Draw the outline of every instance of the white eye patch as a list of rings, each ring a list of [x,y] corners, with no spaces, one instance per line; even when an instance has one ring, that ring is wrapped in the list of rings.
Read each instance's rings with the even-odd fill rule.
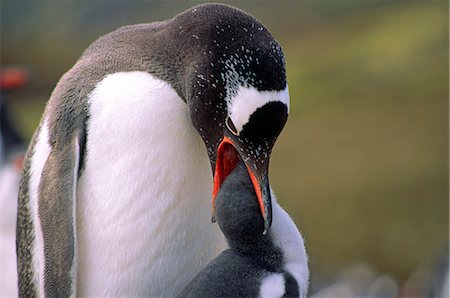
[[[285,104],[287,106],[287,110],[289,113],[289,98],[288,85],[284,90],[278,91],[258,91],[254,86],[246,87],[240,86],[235,94],[228,103],[228,113],[238,133],[240,133],[244,126],[249,120],[251,115],[259,108],[270,102],[274,102],[278,101]]]

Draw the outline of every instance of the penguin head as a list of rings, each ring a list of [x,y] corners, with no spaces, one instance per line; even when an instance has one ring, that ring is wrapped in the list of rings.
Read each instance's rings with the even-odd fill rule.
[[[279,44],[262,24],[252,16],[238,9],[223,4],[208,4],[195,7],[173,18],[173,28],[177,29],[179,36],[183,36],[187,51],[179,55],[188,56],[191,63],[184,66],[182,88],[187,103],[191,121],[206,145],[214,177],[213,198],[213,221],[214,219],[214,201],[224,180],[236,166],[240,159],[244,162],[257,197],[265,225],[264,233],[270,227],[272,218],[270,191],[268,176],[269,160],[273,146],[287,119],[289,108],[289,97],[286,76],[284,55]]]
[[[263,237],[264,223],[257,198],[247,170],[243,163],[239,162],[236,167],[227,177],[223,183],[215,201],[216,209],[216,219],[231,248],[242,250],[248,250],[247,247],[255,246]]]

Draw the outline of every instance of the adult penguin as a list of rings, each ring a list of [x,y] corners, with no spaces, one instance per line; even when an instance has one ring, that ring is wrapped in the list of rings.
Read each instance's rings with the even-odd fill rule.
[[[27,154],[22,177],[19,198],[17,242],[20,295],[57,296],[174,296],[212,259],[227,245],[217,226],[211,224],[211,194],[214,199],[227,175],[233,170],[240,156],[244,160],[257,195],[266,231],[270,227],[272,216],[268,168],[271,149],[286,121],[289,108],[289,100],[283,53],[279,45],[265,27],[253,17],[238,9],[222,4],[207,4],[192,8],[167,21],[123,27],[98,39],[83,54],[73,67],[61,79],[53,92]]]

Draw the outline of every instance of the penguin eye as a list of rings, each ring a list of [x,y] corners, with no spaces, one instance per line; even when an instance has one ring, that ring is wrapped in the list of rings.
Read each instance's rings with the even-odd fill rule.
[[[234,124],[229,116],[227,116],[225,123],[229,131],[233,134],[237,136],[239,135],[239,134]]]

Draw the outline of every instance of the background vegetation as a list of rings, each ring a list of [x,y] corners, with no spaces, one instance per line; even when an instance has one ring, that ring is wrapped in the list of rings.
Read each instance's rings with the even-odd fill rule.
[[[391,274],[400,282],[408,278],[416,268],[431,264],[448,249],[449,226],[448,125],[448,1],[280,1],[274,2],[234,1],[229,3],[250,12],[264,23],[283,46],[286,55],[288,78],[292,101],[289,121],[274,150],[271,163],[271,183],[285,209],[291,214],[305,237],[310,257],[313,285],[351,264],[361,262],[368,263],[379,272]],[[127,24],[167,19],[197,2],[123,2],[1,1],[1,66],[17,64],[30,66],[33,80],[29,86],[13,94],[15,118],[26,136],[30,137],[38,122],[45,103],[60,76],[72,66],[85,48],[99,36]]]

